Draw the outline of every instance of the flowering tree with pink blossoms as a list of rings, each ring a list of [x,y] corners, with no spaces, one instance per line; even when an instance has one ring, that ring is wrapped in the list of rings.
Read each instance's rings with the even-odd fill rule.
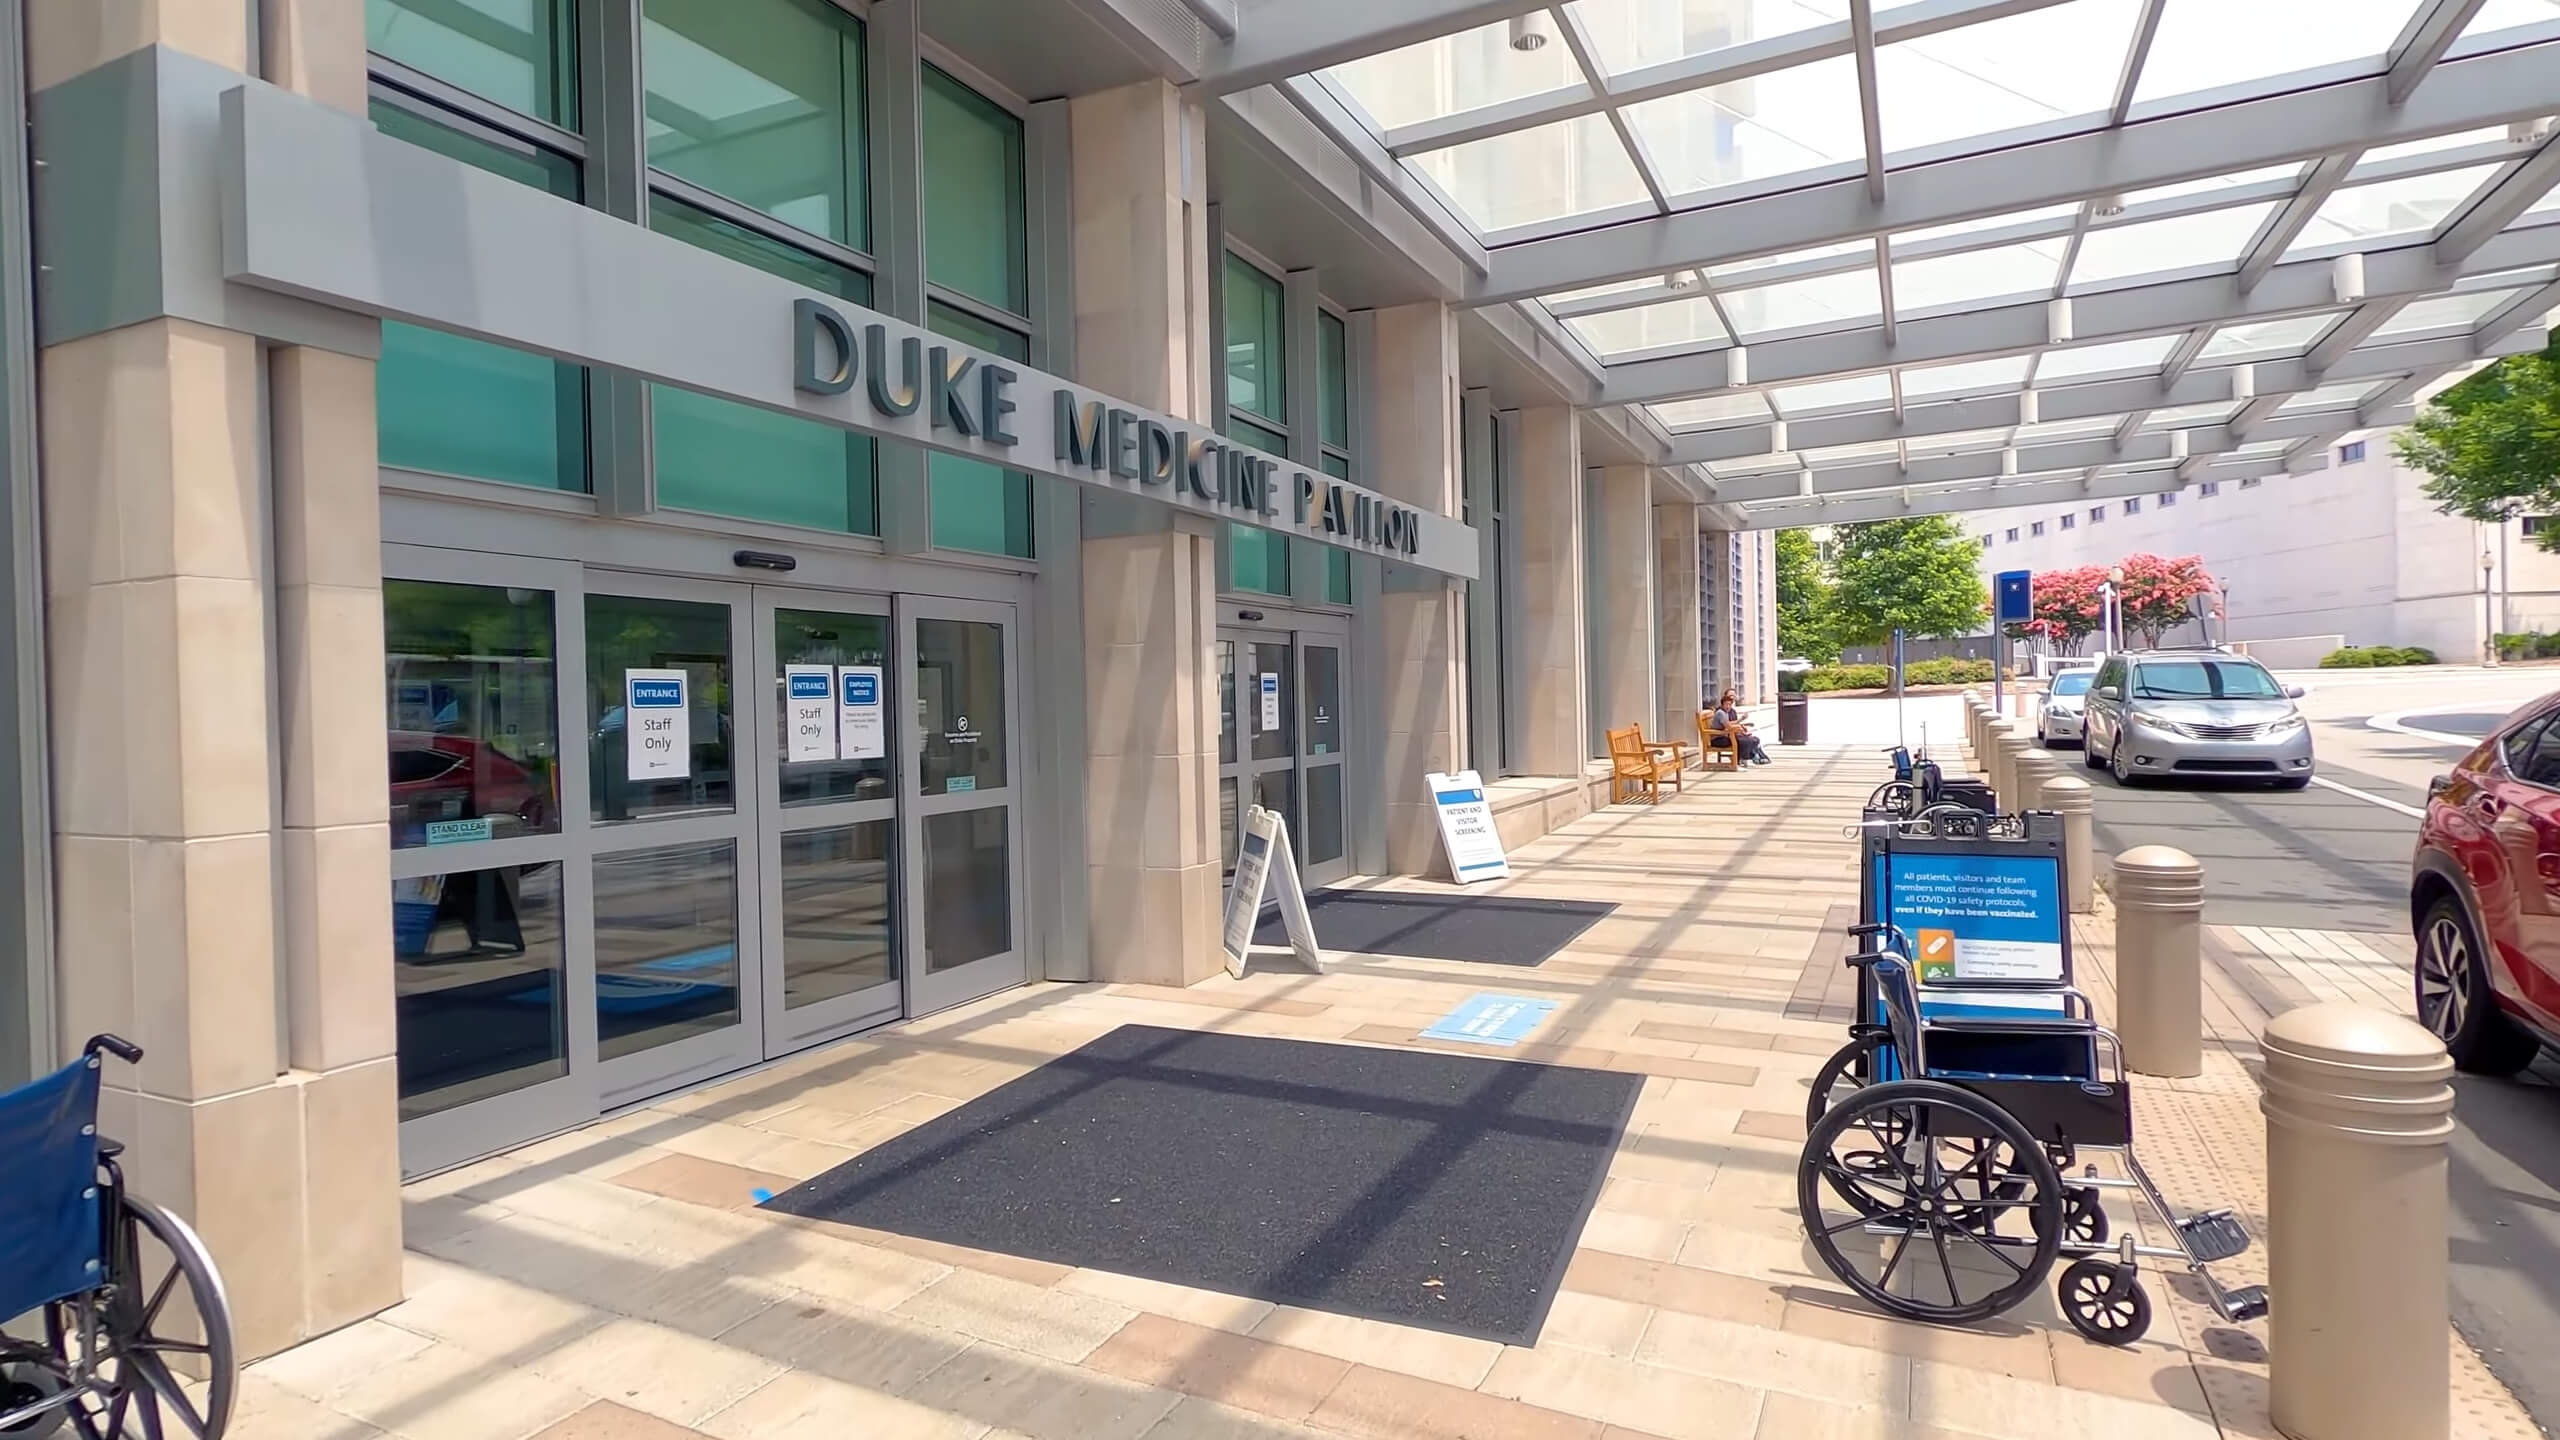
[[[2194,598],[2218,588],[2197,555],[2170,559],[2146,553],[2128,556],[2120,563],[2124,574],[2120,595],[2121,612],[2126,630],[2140,636],[2146,647],[2156,647],[2162,635],[2194,617]]]

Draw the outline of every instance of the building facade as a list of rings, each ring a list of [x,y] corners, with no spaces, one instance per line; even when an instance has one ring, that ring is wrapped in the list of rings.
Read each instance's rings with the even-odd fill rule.
[[[1514,844],[1607,800],[1601,732],[1636,721],[1679,735],[1714,687],[1765,697],[1775,656],[1768,546],[1666,464],[1662,431],[1560,379],[1545,338],[1473,309],[1304,119],[1239,98],[1204,106],[1163,78],[1118,6],[1000,0],[209,0],[130,8],[25,0],[0,80],[31,141],[0,160],[15,719],[1,858],[22,901],[0,965],[0,1083],[48,1068],[109,1029],[147,1047],[107,1101],[137,1185],[190,1217],[226,1263],[244,1349],[263,1354],[396,1301],[402,1182],[772,1058],[1039,980],[1193,984],[1218,969],[1221,894],[1246,806],[1280,812],[1310,883],[1442,867],[1425,775],[1477,769]]]
[[[2454,662],[2478,661],[2489,633],[2560,629],[2560,558],[2537,544],[2550,520],[2525,516],[2489,525],[2443,514],[2422,493],[2423,478],[2394,459],[2387,430],[2354,435],[2333,448],[2328,468],[2315,473],[2199,483],[2173,492],[1979,513],[1966,519],[1982,545],[1982,573],[2111,565],[2129,554],[2198,555],[2221,586],[2225,619],[2212,627],[2214,641],[2315,643],[2262,649],[2287,664],[2309,664],[2329,644],[2417,646]],[[2190,626],[2176,638],[2199,641],[2202,628]]]

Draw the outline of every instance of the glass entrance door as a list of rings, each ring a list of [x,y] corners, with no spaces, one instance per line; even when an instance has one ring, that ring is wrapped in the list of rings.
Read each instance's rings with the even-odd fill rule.
[[[1348,730],[1345,717],[1345,646],[1333,637],[1300,636],[1299,656],[1303,682],[1303,723],[1299,733],[1304,825],[1295,832],[1298,856],[1308,884],[1325,884],[1349,874],[1343,760]]]
[[[902,680],[892,665],[892,620],[887,602],[760,586],[756,592],[758,696],[763,708],[756,724],[760,819],[757,850],[765,1054],[779,1055],[847,1031],[894,1018],[901,1004],[896,800],[891,722]]]
[[[754,754],[738,715],[738,658],[755,653],[750,592],[740,586],[591,574],[584,599],[583,634],[590,855],[569,886],[569,924],[592,935],[592,1017],[600,1101],[606,1108],[762,1059],[760,966],[742,962],[742,943],[754,943],[756,904],[747,876],[757,842],[752,792],[740,793],[741,757]]]
[[[898,706],[905,753],[911,760],[904,777],[907,872],[903,879],[907,1001],[910,1015],[920,1015],[1018,984],[1027,977],[1020,876],[1024,773],[1015,707],[1019,660],[1010,605],[901,596],[897,613],[911,698]]]
[[[1258,805],[1284,816],[1293,846],[1301,845],[1297,736],[1299,731],[1297,661],[1291,637],[1287,634],[1222,629],[1216,644],[1221,671],[1220,808],[1224,870],[1233,872],[1242,817],[1248,807]]]

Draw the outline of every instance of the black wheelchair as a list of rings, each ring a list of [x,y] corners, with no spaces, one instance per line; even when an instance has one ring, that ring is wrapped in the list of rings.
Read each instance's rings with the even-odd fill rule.
[[[2148,1330],[2152,1308],[2138,1277],[2144,1259],[2179,1260],[2198,1278],[2217,1313],[2235,1323],[2262,1317],[2269,1306],[2264,1286],[2221,1289],[2207,1267],[2245,1252],[2249,1236],[2228,1209],[2179,1217],[2134,1155],[2130,1093],[2116,1036],[2096,1024],[2086,996],[2070,985],[2066,950],[2060,981],[1923,982],[1907,938],[1869,898],[1870,921],[1851,927],[1859,985],[1851,1039],[1817,1071],[1806,1106],[1807,1137],[1798,1169],[1798,1208],[1814,1250],[1844,1285],[1888,1313],[1930,1323],[1965,1324],[2003,1313],[2035,1293],[2061,1258],[2060,1309],[2074,1328],[2094,1342],[2130,1346]],[[2040,816],[1984,816],[1964,807],[1940,806],[1911,819],[1871,810],[1868,824],[1887,848],[1898,833],[1924,843],[2029,839]],[[2108,1188],[2135,1191],[2175,1236],[2176,1248],[2146,1246],[2112,1230],[2100,1197]],[[2125,1178],[2103,1177],[2082,1156],[2094,1150],[2121,1151]]]
[[[218,1440],[228,1426],[238,1374],[228,1307],[218,1274],[202,1242],[179,1217],[129,1192],[117,1160],[122,1148],[96,1132],[102,1054],[137,1063],[142,1049],[112,1035],[99,1035],[69,1067],[0,1095],[0,1156],[7,1157],[5,1183],[0,1183],[0,1321],[18,1318],[0,1337],[0,1438],[43,1440],[66,1429],[85,1440],[158,1439],[171,1434]]]

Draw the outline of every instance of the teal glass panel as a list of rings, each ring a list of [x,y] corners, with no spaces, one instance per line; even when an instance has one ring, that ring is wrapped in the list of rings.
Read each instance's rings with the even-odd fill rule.
[[[485,99],[566,129],[579,129],[574,0],[366,0],[367,47],[373,52]]]
[[[1287,535],[1229,521],[1227,525],[1230,562],[1229,585],[1230,590],[1284,596],[1291,594],[1290,545]]]
[[[386,320],[377,372],[378,458],[382,466],[575,492],[589,489],[585,368],[519,350]],[[406,109],[376,101],[371,115],[380,131],[510,179],[574,200],[579,195],[578,169],[568,158],[522,144],[504,145],[436,122]]]
[[[1226,397],[1230,409],[1248,412],[1274,422],[1285,421],[1287,413],[1284,303],[1282,283],[1232,254],[1225,257],[1223,305],[1226,357]]]
[[[995,464],[936,452],[927,456],[933,543],[936,547],[1028,558],[1033,555],[1030,476]],[[929,306],[928,325],[933,331],[979,349],[1019,360],[1028,360],[1028,342],[1023,336],[987,323],[963,311],[937,303]]]
[[[1241,444],[1252,446],[1272,455],[1286,458],[1288,451],[1287,437],[1280,432],[1231,413],[1224,430],[1227,437]]]
[[[1324,597],[1329,604],[1347,605],[1352,604],[1351,573],[1351,553],[1328,545],[1324,550],[1326,569]],[[1347,480],[1351,478],[1351,467],[1348,459],[1329,453],[1321,457],[1320,468],[1327,476]]]
[[[878,535],[876,441],[836,427],[668,387],[653,387],[654,450],[659,506],[841,532]],[[857,304],[869,302],[869,278],[660,194],[651,196],[651,228],[725,257]]]
[[[1319,433],[1322,444],[1349,448],[1348,409],[1349,374],[1347,328],[1343,320],[1329,312],[1318,311]]]
[[[855,248],[869,249],[862,23],[823,0],[644,0],[643,50],[648,161],[652,166],[796,226]]]
[[[1015,314],[1027,314],[1029,305],[1023,126],[1018,118],[929,64],[924,69],[921,102],[922,184],[928,280],[936,284]]]

